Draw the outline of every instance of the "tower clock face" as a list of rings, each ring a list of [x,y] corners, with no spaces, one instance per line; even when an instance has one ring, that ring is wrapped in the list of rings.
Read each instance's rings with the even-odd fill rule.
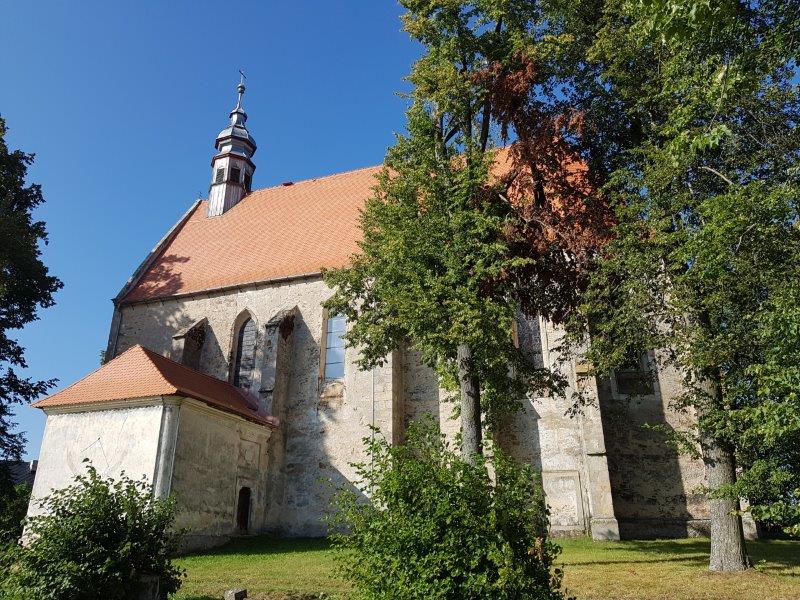
[[[120,467],[127,455],[129,448],[130,431],[125,431],[127,416],[120,415],[116,418],[109,418],[101,413],[85,413],[79,419],[83,422],[78,426],[69,427],[66,433],[68,437],[65,444],[67,465],[73,476],[85,473],[86,467],[85,458],[94,467],[101,476],[118,475]]]

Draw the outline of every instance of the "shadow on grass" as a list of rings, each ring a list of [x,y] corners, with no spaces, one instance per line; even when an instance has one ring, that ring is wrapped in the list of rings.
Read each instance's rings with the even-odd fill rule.
[[[205,551],[186,554],[180,558],[188,558],[211,555],[217,556],[244,555],[260,555],[264,556],[291,553],[319,551],[325,551],[333,548],[327,538],[276,538],[268,536],[250,536],[235,539],[224,545]]]
[[[703,538],[676,540],[628,540],[599,545],[594,550],[591,546],[584,546],[575,552],[568,550],[562,557],[568,566],[589,566],[594,565],[679,563],[700,568],[707,568],[710,551],[710,540]],[[784,540],[761,540],[747,542],[747,550],[754,564],[766,564],[766,570],[800,568],[800,542]],[[585,549],[603,552],[607,548],[609,561],[599,557],[594,560],[581,560],[580,551]],[[569,555],[578,554],[573,561],[569,561]],[[625,553],[626,557],[620,557],[619,552]]]
[[[771,567],[786,568],[784,569],[800,568],[800,542],[796,541],[780,540],[764,540],[766,541],[750,542],[747,543],[747,548],[754,563],[757,564],[765,560]],[[792,574],[796,577],[800,575]]]

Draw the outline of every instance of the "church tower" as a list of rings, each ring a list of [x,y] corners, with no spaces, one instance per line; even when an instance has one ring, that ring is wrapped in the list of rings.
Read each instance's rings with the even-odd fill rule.
[[[252,178],[255,168],[252,158],[257,148],[256,143],[245,126],[247,115],[242,106],[242,100],[245,89],[242,77],[237,87],[238,95],[237,104],[230,114],[230,125],[220,132],[216,139],[215,146],[218,152],[212,159],[212,177],[208,201],[208,218],[221,215],[234,206],[251,190]]]

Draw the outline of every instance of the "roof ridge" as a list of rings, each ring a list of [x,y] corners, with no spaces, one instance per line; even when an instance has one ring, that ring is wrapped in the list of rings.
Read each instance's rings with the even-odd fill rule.
[[[383,164],[377,164],[375,165],[367,166],[340,172],[314,177],[299,180],[295,181],[291,181],[291,186],[296,185],[314,182],[322,180],[334,178],[340,176],[348,175],[362,171],[379,168],[383,166]],[[285,185],[286,181],[278,184],[261,188],[254,189],[251,193],[260,192],[289,186]]]

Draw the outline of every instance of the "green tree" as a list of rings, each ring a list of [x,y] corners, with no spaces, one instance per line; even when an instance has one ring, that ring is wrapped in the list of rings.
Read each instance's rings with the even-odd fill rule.
[[[426,599],[561,599],[561,571],[551,568],[560,548],[546,539],[547,517],[540,486],[530,467],[520,467],[501,455],[494,456],[495,482],[491,480],[482,462],[470,465],[448,447],[432,418],[410,426],[405,444],[392,445],[379,435],[364,440],[369,460],[357,466],[360,488],[371,496],[369,502],[362,501],[357,492],[341,491],[337,497],[338,514],[331,523],[339,532],[344,527],[348,534],[333,534],[334,543],[344,551],[338,554],[344,576],[352,582],[365,598],[401,600]]]
[[[574,305],[578,280],[596,229],[606,223],[592,204],[591,183],[584,168],[566,168],[576,162],[566,134],[576,135],[578,124],[552,89],[553,76],[538,58],[547,54],[541,34],[542,12],[538,3],[520,0],[444,1],[402,0],[404,28],[426,48],[408,78],[413,84],[406,131],[390,149],[373,198],[367,202],[361,223],[364,237],[350,267],[326,273],[326,280],[336,291],[327,308],[346,315],[354,324],[347,341],[361,348],[364,368],[379,363],[393,350],[407,344],[420,351],[424,361],[437,369],[445,385],[459,390],[462,451],[466,460],[473,461],[482,451],[482,413],[492,422],[498,414],[516,407],[526,391],[536,387],[558,387],[563,383],[553,374],[525,363],[509,335],[518,311],[562,319]],[[516,139],[512,147],[495,153],[498,144]]]
[[[0,463],[0,548],[7,544],[16,543],[22,534],[23,528],[23,522],[26,515],[31,491],[30,485],[26,483],[14,484],[9,469],[4,465]]]
[[[145,577],[158,577],[160,595],[165,599],[180,588],[183,571],[172,564],[171,557],[178,549],[178,537],[172,530],[174,507],[172,501],[153,498],[152,487],[143,481],[135,481],[123,476],[115,481],[100,477],[92,466],[88,466],[86,475],[77,476],[73,485],[56,491],[41,501],[42,514],[30,517],[26,524],[27,545],[14,548],[5,558],[6,569],[0,589],[3,598],[63,600],[124,599],[137,597]]]
[[[571,34],[561,38],[563,56],[583,56],[571,69],[569,101],[584,114],[587,161],[606,177],[604,190],[617,210],[614,237],[595,263],[590,284],[572,324],[577,348],[590,344],[588,354],[599,375],[650,349],[660,349],[659,358],[685,373],[685,390],[675,404],[698,416],[695,430],[671,433],[672,440],[704,458],[711,510],[711,570],[744,570],[749,564],[742,533],[739,497],[751,499],[753,515],[796,527],[798,514],[800,409],[797,396],[799,320],[796,306],[800,259],[798,175],[800,105],[796,77],[800,7],[789,0],[694,2],[686,0],[610,0],[572,4],[555,2],[552,22]]]
[[[0,344],[0,458],[18,459],[24,446],[24,434],[13,432],[14,424],[10,419],[13,405],[31,402],[53,385],[53,381],[36,381],[19,376],[15,370],[26,367],[23,348],[8,335],[10,331],[17,330],[37,318],[37,310],[54,304],[53,295],[63,284],[50,274],[41,260],[40,244],[48,243],[44,222],[33,220],[32,211],[44,201],[40,186],[35,184],[26,185],[25,178],[35,156],[18,150],[10,152],[4,139],[6,132],[5,122],[0,116],[0,241]]]

